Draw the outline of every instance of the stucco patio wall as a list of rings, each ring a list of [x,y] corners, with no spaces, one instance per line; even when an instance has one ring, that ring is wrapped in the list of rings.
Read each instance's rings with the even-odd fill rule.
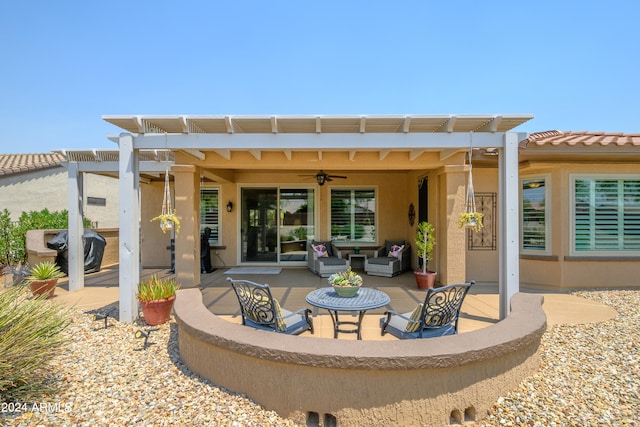
[[[50,240],[61,230],[56,229],[28,230],[26,236],[26,247],[28,254],[28,261],[30,265],[34,265],[42,261],[54,261],[58,252],[54,250],[47,248],[47,242]],[[104,251],[101,266],[113,265],[119,262],[119,228],[98,228],[92,230],[103,236],[107,242]]]
[[[174,309],[178,325],[178,341],[181,358],[192,371],[229,390],[244,393],[258,403],[284,417],[306,425],[448,425],[480,420],[500,395],[514,388],[539,367],[539,344],[546,327],[546,317],[542,309],[543,296],[518,293],[511,300],[512,314],[503,321],[482,329],[453,336],[420,340],[386,341],[356,341],[284,335],[257,330],[223,320],[212,313],[203,304],[200,289],[183,289],[178,292]]]

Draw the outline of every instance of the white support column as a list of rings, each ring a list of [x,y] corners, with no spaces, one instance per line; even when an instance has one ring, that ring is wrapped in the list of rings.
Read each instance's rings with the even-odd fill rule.
[[[129,134],[121,134],[119,138],[119,194],[120,202],[119,207],[120,211],[119,216],[119,321],[124,322],[133,322],[138,316],[138,304],[136,296],[140,275],[140,241],[139,170],[138,151],[134,149],[133,136]]]
[[[500,320],[504,319],[510,314],[510,298],[519,291],[519,203],[518,180],[518,134],[510,132],[505,134],[504,148],[499,149],[499,220],[500,226],[499,231],[500,235],[499,254],[499,296]]]
[[[76,291],[84,288],[84,269],[83,226],[83,174],[79,172],[77,162],[70,161],[67,166],[68,174],[68,261],[69,291]]]

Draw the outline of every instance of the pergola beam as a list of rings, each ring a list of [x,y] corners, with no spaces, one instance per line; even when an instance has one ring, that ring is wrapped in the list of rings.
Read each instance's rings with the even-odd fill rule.
[[[432,150],[453,149],[469,149],[469,133],[450,133],[332,133],[293,134],[287,133],[247,134],[243,133],[225,134],[170,134],[166,139],[164,134],[150,134],[134,137],[135,149],[153,149],[164,148],[178,150],[192,149],[197,150],[214,150],[226,158],[230,158],[229,150],[251,150],[259,147],[263,150],[298,150],[302,149],[343,150],[385,150],[408,151],[414,149]],[[487,148],[502,147],[504,133],[493,133],[480,132],[474,133],[473,148]]]

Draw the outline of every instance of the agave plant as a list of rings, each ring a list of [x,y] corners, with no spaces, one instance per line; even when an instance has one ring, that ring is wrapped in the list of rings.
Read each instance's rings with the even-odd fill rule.
[[[153,275],[148,279],[140,283],[138,287],[138,299],[142,301],[155,301],[169,298],[175,296],[176,290],[178,290],[180,286],[174,279],[163,279]]]
[[[44,261],[37,264],[30,269],[30,275],[26,278],[30,281],[41,280],[48,280],[60,278],[64,276],[64,273],[60,269],[60,267],[51,261]]]

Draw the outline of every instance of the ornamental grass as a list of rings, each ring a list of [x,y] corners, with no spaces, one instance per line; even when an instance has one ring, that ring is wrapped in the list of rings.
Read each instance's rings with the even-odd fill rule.
[[[46,300],[44,296],[32,297],[28,288],[24,284],[0,290],[0,402],[25,401],[40,396],[52,393],[54,389],[48,369],[48,362],[55,356],[61,353],[68,338],[63,332],[71,321],[71,313],[69,308]]]

